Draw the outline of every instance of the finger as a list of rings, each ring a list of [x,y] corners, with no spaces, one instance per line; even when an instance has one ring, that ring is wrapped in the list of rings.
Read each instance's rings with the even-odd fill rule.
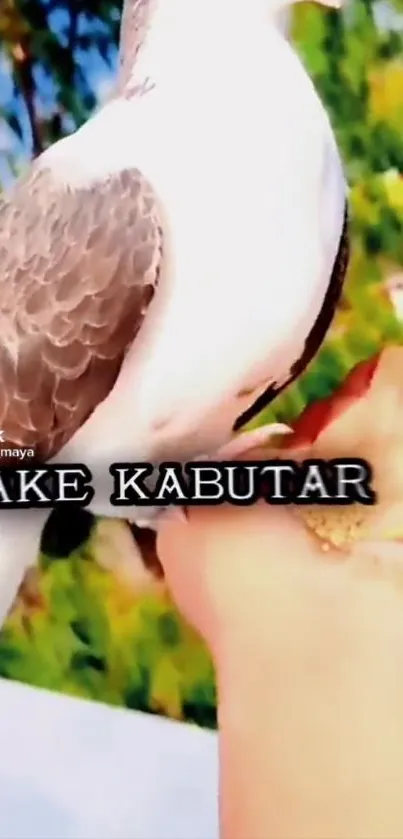
[[[217,507],[206,507],[188,508],[186,518],[176,512],[168,514],[161,526],[158,544],[161,562],[168,577],[173,572],[188,572],[189,556],[193,567],[193,573],[197,573],[198,558],[202,557],[204,561],[234,564],[235,558],[245,555],[245,562],[250,566],[259,562],[262,555],[266,557],[266,561],[286,562],[295,557],[301,562],[311,561],[320,554],[317,543],[308,532],[304,524],[290,507],[271,506],[262,501],[247,507],[232,506],[227,504]]]
[[[157,534],[157,554],[164,571],[165,578],[169,589],[177,605],[185,618],[199,629],[197,621],[200,608],[199,600],[200,590],[200,582],[198,578],[201,572],[200,563],[197,556],[192,531],[192,524],[185,514],[179,508],[172,508],[162,517]]]
[[[270,560],[286,561],[291,556],[300,556],[306,559],[317,552],[317,546],[311,537],[302,521],[290,506],[271,506],[263,500],[250,506],[241,507],[226,505],[213,510],[208,508],[195,510],[191,519],[192,529],[192,537],[200,547],[218,554],[225,553],[233,556],[246,553],[249,564],[252,557],[264,554]]]

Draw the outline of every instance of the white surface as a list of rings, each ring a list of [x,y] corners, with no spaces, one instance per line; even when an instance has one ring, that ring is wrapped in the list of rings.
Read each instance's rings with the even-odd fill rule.
[[[137,839],[216,839],[218,835],[217,796],[218,782],[217,740],[213,733],[139,713],[110,708],[100,704],[70,698],[0,680],[0,839]]]

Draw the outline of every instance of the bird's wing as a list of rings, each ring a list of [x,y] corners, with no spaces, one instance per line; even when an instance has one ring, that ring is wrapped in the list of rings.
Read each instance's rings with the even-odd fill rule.
[[[126,351],[140,329],[158,282],[162,248],[162,233],[153,190],[137,170],[123,171],[95,184],[73,189],[59,183],[54,174],[39,159],[0,203],[0,423],[4,450],[18,447],[33,448],[37,459],[44,460],[56,454],[108,394],[115,382]]]
[[[319,198],[321,225],[318,243],[321,253],[321,264],[330,280],[318,315],[306,339],[302,353],[291,366],[288,376],[279,383],[268,382],[266,387],[251,405],[238,416],[233,429],[237,431],[253,419],[265,408],[287,387],[299,377],[317,353],[327,333],[333,319],[342,291],[348,267],[350,250],[349,221],[346,188],[340,160],[334,137],[329,124],[324,139],[324,151],[321,187]]]
[[[328,288],[319,314],[306,339],[302,355],[295,361],[290,370],[289,377],[279,385],[270,383],[267,387],[249,407],[237,418],[233,430],[237,431],[253,419],[277,397],[287,387],[301,375],[318,351],[327,333],[333,319],[341,294],[348,265],[350,248],[349,243],[348,213],[346,204],[343,226],[337,255],[331,273]]]

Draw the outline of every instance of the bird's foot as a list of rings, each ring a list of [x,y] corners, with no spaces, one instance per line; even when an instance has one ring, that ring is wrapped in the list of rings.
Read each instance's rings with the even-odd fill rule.
[[[241,433],[228,443],[221,447],[217,452],[215,456],[215,460],[232,460],[244,455],[248,452],[266,445],[272,437],[291,433],[292,429],[288,426],[282,423],[272,423],[261,427]]]
[[[273,437],[290,433],[293,429],[282,423],[272,423],[256,429],[243,432],[212,454],[208,455],[202,454],[194,458],[192,462],[205,461],[219,461],[236,459],[243,455],[267,444]],[[150,507],[138,509],[127,516],[127,522],[133,534],[138,534],[139,529],[150,532],[156,532],[161,518],[169,507]]]

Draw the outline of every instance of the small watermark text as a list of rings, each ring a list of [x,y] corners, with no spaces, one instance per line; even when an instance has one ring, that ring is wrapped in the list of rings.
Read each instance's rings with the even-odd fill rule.
[[[5,431],[0,429],[0,459],[4,459],[10,461],[18,460],[23,461],[27,458],[32,458],[36,455],[34,449],[29,447],[15,446],[14,444],[10,444],[7,440]],[[7,444],[3,447],[1,444]]]

